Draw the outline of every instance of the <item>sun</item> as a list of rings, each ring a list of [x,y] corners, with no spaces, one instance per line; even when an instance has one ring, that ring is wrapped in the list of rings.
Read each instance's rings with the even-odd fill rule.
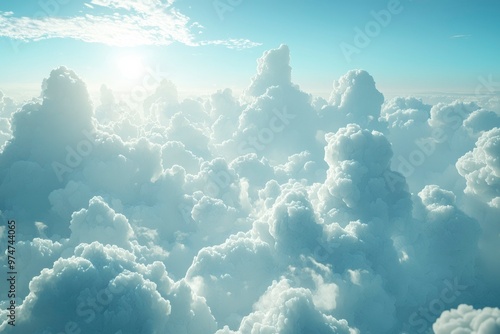
[[[138,55],[122,55],[117,58],[116,63],[117,68],[122,77],[129,80],[134,80],[138,79],[145,73],[146,69],[142,58]]]

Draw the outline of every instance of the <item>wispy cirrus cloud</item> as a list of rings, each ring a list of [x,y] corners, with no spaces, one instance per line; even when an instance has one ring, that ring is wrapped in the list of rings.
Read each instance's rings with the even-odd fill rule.
[[[196,36],[204,27],[197,22],[192,22],[190,18],[182,13],[173,6],[174,0],[163,1],[155,0],[139,1],[93,0],[84,7],[87,13],[69,17],[47,16],[42,18],[26,17],[27,16],[18,17],[12,12],[0,12],[0,36],[25,41],[37,41],[55,38],[67,38],[79,40],[91,43],[98,43],[121,47],[131,47],[145,45],[167,45],[176,42],[191,46],[214,45],[221,45],[233,49],[242,49],[254,47],[262,44],[245,39],[207,40],[200,40]]]
[[[450,37],[450,38],[455,39],[464,39],[469,38],[473,35],[469,34],[459,34],[451,36]]]

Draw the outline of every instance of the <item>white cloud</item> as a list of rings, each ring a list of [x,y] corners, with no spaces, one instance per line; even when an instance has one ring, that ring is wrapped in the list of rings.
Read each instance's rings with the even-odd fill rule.
[[[445,311],[433,325],[433,329],[436,334],[468,333],[487,334],[500,333],[500,309],[496,308],[487,308],[476,310],[472,307],[468,305],[461,305],[457,308],[449,311]]]
[[[104,202],[102,198],[94,197],[89,202],[89,208],[74,212],[70,224],[71,233],[70,242],[76,245],[83,243],[90,243],[94,241],[100,242],[104,244],[116,245],[125,249],[131,249],[130,239],[134,236],[133,231],[125,216],[116,213]]]
[[[164,81],[137,106],[129,106],[107,86],[101,89],[100,103],[94,108],[84,82],[72,71],[63,67],[53,70],[44,82],[42,96],[18,108],[6,96],[0,95],[0,129],[10,137],[0,155],[0,218],[19,220],[17,250],[20,274],[17,281],[18,323],[14,331],[5,321],[0,326],[3,333],[56,331],[76,326],[84,332],[129,333],[379,333],[424,332],[438,319],[434,330],[491,329],[500,298],[498,260],[498,142],[498,114],[475,103],[460,101],[430,105],[410,96],[385,102],[370,74],[361,70],[349,71],[335,82],[330,101],[311,97],[292,82],[289,48],[284,45],[263,53],[249,87],[240,98],[227,88],[204,98],[181,99],[173,82]],[[105,4],[116,10],[148,11],[161,3],[111,2]],[[398,173],[402,157],[413,164],[410,174]],[[0,317],[5,320],[7,300],[0,299]],[[7,231],[0,227],[0,244],[6,244]],[[143,117],[128,118],[129,113],[138,113],[140,107]],[[164,9],[172,9],[173,3],[163,4]],[[8,269],[2,264],[2,278]],[[7,263],[3,252],[0,263]]]
[[[449,38],[456,39],[464,39],[469,38],[473,35],[469,34],[456,34],[458,35],[453,35]]]
[[[267,333],[289,334],[310,333],[317,333],[326,334],[330,333],[347,334],[354,334],[359,333],[356,329],[352,329],[345,320],[338,320],[330,316],[323,314],[315,308],[310,290],[299,288],[291,288],[286,281],[275,282],[275,280],[265,293],[255,305],[255,311],[243,319],[241,326],[237,332],[229,331],[227,328],[216,333],[221,334],[239,333],[243,334],[250,333],[262,334]]]
[[[26,41],[36,41],[55,38],[69,38],[91,43],[99,43],[112,46],[127,47],[151,45],[167,45],[176,42],[191,46],[208,45],[222,45],[229,48],[236,49],[252,48],[261,44],[245,39],[209,40],[197,40],[195,29],[199,29],[199,25],[193,24],[189,18],[174,7],[173,1],[164,2],[160,1],[109,1],[93,0],[86,10],[90,12],[83,15],[68,17],[57,17],[60,8],[58,4],[45,15],[38,17],[15,16],[13,12],[0,12],[0,36]],[[112,14],[97,14],[103,8],[112,10]]]
[[[500,140],[500,128],[496,128],[483,133],[479,138],[474,149],[466,154],[457,161],[457,168],[459,172],[467,181],[467,185],[465,192],[478,196],[491,206],[496,208],[500,208]]]
[[[259,96],[265,93],[266,89],[273,86],[291,86],[291,68],[289,64],[290,60],[289,49],[287,45],[282,45],[277,49],[266,51],[258,61],[257,74],[253,79],[251,84],[248,90],[248,94],[254,96]]]

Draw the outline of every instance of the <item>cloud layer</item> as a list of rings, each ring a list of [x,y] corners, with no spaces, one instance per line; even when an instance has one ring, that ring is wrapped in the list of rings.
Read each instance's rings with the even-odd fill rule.
[[[292,81],[289,48],[285,45],[264,53],[245,94],[235,97],[230,89],[214,92],[210,97],[180,100],[174,84],[164,80],[151,95],[130,107],[105,86],[101,90],[101,100],[94,105],[80,76],[64,66],[53,70],[44,82],[41,98],[17,107],[7,96],[0,95],[0,136],[5,143],[0,154],[0,216],[18,221],[18,265],[16,329],[6,322],[8,300],[0,300],[1,332],[52,333],[62,332],[123,333],[424,333],[432,329],[437,333],[497,333],[499,328],[500,272],[498,268],[499,234],[499,114],[475,103],[460,101],[430,105],[410,96],[385,101],[372,76],[364,70],[351,70],[334,82],[329,101],[311,96]],[[146,12],[151,7],[133,2],[107,2],[108,7]],[[1,229],[1,243],[5,245],[6,229]]]

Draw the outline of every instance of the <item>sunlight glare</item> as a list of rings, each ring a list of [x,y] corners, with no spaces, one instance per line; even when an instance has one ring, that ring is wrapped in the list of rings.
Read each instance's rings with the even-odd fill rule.
[[[127,55],[121,56],[117,59],[117,67],[120,74],[126,79],[131,80],[137,79],[144,74],[146,70],[141,57],[136,55]]]

